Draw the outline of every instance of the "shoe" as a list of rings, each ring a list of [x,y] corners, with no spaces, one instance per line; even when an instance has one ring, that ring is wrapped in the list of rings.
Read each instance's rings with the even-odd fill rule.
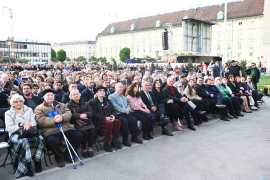
[[[72,161],[69,155],[65,155],[64,160],[69,163],[72,163]]]
[[[143,134],[143,137],[142,138],[146,140],[150,140],[150,138],[146,135],[148,134]]]
[[[237,119],[238,119],[238,116],[234,113],[233,112],[233,117]]]
[[[57,163],[58,168],[59,167],[65,167],[65,162],[63,161],[59,163]]]
[[[207,115],[205,115],[205,118],[207,118],[207,120],[211,120],[213,118]]]
[[[196,118],[194,118],[194,125],[198,126],[201,125],[201,121],[200,121]]]
[[[179,131],[185,131],[177,124],[175,124],[174,127],[176,129]]]
[[[88,151],[88,157],[92,158],[94,155],[93,151]]]
[[[142,144],[143,142],[143,141],[136,137],[132,137],[131,140],[131,142],[136,142],[134,143]]]
[[[219,108],[226,108],[226,105],[222,104],[221,102],[217,102],[216,107]]]
[[[163,122],[165,118],[163,114],[161,117],[160,115],[160,121],[162,121]]]
[[[90,157],[88,156],[88,152],[86,151],[84,152],[82,152],[82,156],[85,158],[86,158]]]
[[[253,106],[249,109],[254,110],[258,110],[258,108],[254,106]]]
[[[256,101],[258,102],[256,103],[263,103],[264,101],[260,99]]]
[[[208,122],[208,120],[205,116],[207,115],[204,115],[204,117],[203,115],[199,121],[202,120],[200,121]]]
[[[37,173],[40,173],[42,170],[41,162],[34,161],[35,167]]]
[[[150,132],[148,132],[147,135],[150,139],[153,139],[152,134],[151,136]]]
[[[231,119],[235,118],[234,117],[228,113],[226,114],[226,118]]]
[[[191,130],[196,131],[195,127],[191,125],[188,125],[187,128]]]
[[[106,152],[112,152],[113,150],[110,145],[109,142],[105,142],[103,148]]]
[[[243,112],[247,113],[252,113],[252,111],[248,110]]]
[[[34,175],[34,174],[31,169],[32,168],[28,168],[28,170],[26,174],[24,175],[26,176],[33,177]],[[30,163],[31,163],[31,162],[30,161]]]
[[[206,111],[199,111],[197,112],[201,115],[204,115],[208,112]]]
[[[180,121],[181,120],[177,120],[177,122],[179,126],[179,127],[183,127],[183,126]]]
[[[162,134],[170,136],[172,136],[174,135],[167,130],[168,129],[163,129],[162,132]]]
[[[201,117],[207,113],[206,111],[197,111],[195,110],[191,113],[197,118]]]
[[[115,145],[113,140],[111,143],[111,147],[117,148],[118,149],[122,149],[121,143],[120,145],[118,142],[119,141],[115,139]]]
[[[122,144],[128,147],[131,147],[131,145],[129,141],[128,140],[124,140],[123,139]]]
[[[260,106],[258,105],[254,107],[256,107],[256,108],[260,109]]]
[[[223,117],[220,118],[220,121],[230,122],[230,120],[223,116]]]
[[[238,116],[244,117],[244,115],[239,112],[240,113],[234,113]]]

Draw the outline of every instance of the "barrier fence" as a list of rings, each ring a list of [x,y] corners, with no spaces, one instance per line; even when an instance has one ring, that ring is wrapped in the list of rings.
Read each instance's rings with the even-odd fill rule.
[[[264,89],[265,85],[266,84],[270,84],[270,75],[261,75],[260,78],[259,83],[257,85],[257,89],[259,90]]]

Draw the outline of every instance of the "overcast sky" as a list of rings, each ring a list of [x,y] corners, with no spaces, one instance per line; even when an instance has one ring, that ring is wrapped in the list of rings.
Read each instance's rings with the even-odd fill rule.
[[[15,0],[0,0],[0,40],[6,40],[10,33],[10,26],[9,11],[6,7],[3,12],[3,6],[12,7],[14,10],[14,31],[15,39],[32,39],[38,41],[42,41],[53,40],[54,42],[58,42],[82,40],[95,40],[96,35],[104,29],[110,23],[114,21],[121,21],[133,18],[139,16],[141,17],[153,15],[160,13],[179,11],[183,9],[187,9],[191,6],[195,7],[200,2],[200,7],[217,4],[220,4],[221,0],[206,0],[202,1],[196,0],[181,1],[177,0],[156,1],[152,0],[138,0],[134,1],[124,0],[105,0],[101,1],[77,0]]]

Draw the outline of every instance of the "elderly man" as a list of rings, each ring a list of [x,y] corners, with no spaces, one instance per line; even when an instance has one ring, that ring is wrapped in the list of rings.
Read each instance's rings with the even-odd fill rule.
[[[70,100],[69,96],[71,91],[75,89],[77,89],[77,84],[74,82],[73,82],[69,84],[68,93],[65,93],[62,97],[62,103],[67,104]]]
[[[196,131],[196,130],[192,124],[191,121],[190,117],[189,112],[194,115],[194,116],[199,118],[200,117],[204,116],[205,113],[206,115],[206,111],[199,111],[199,112],[194,109],[187,103],[188,99],[179,93],[176,87],[173,86],[173,80],[172,78],[168,78],[166,87],[163,90],[164,93],[167,98],[171,99],[180,106],[183,110],[184,111],[186,120],[188,124],[188,128],[192,130]]]
[[[162,134],[170,136],[173,136],[173,134],[168,131],[166,127],[169,124],[165,121],[164,116],[165,112],[165,108],[163,104],[158,104],[158,102],[154,95],[152,91],[149,91],[150,87],[150,86],[149,82],[145,81],[146,82],[143,82],[142,90],[140,91],[141,95],[141,98],[143,102],[147,107],[147,109],[151,110],[152,113],[153,111],[156,115],[157,121],[160,125],[162,128]]]
[[[70,124],[70,119],[72,115],[69,109],[65,105],[65,104],[54,101],[54,96],[55,92],[51,89],[47,89],[43,91],[43,95],[44,99],[43,103],[36,107],[34,114],[35,114],[37,123],[41,131],[42,136],[45,138],[46,146],[49,150],[51,150],[55,157],[56,162],[58,167],[64,167],[65,165],[64,160],[72,164],[71,158],[69,155],[67,148],[63,154],[60,148],[60,141],[63,140],[63,136],[56,124],[57,123],[61,123],[65,135],[73,147],[76,152],[77,152],[80,144],[83,137],[81,133],[74,128],[74,125]],[[46,114],[52,111],[56,111],[58,108],[58,114],[53,118],[50,117]],[[72,152],[72,156],[75,157],[73,150]]]
[[[120,120],[115,118],[116,114],[117,114],[112,104],[112,102],[105,97],[106,88],[102,86],[97,86],[95,90],[96,97],[90,100],[89,103],[93,112],[93,121],[96,122],[96,127],[100,128],[105,129],[105,136],[103,149],[108,152],[112,152],[113,151],[111,147],[116,147],[121,150],[122,146],[118,143],[119,139],[119,136],[121,123]],[[110,145],[112,133],[115,140],[116,141],[112,141],[111,145]]]
[[[84,89],[81,94],[82,99],[86,102],[88,102],[90,100],[94,98],[94,90],[95,92],[94,84],[94,80],[89,77],[86,77],[85,80],[85,85],[88,87]]]
[[[3,88],[5,83],[3,79],[0,78],[0,92],[1,92],[9,96],[10,94],[10,89],[6,88]]]
[[[123,138],[123,144],[126,146],[130,147],[131,145],[129,141],[128,140],[128,128],[130,127],[132,135],[131,142],[134,142],[140,144],[143,142],[141,140],[137,138],[139,134],[137,124],[137,118],[133,116],[130,115],[131,110],[130,106],[127,101],[127,99],[123,94],[124,89],[122,83],[117,83],[115,87],[116,92],[109,96],[109,98],[111,101],[117,113],[116,118],[120,120],[121,122],[121,131]]]

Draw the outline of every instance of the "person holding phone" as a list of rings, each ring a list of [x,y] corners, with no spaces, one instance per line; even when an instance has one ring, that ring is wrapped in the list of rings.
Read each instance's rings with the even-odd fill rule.
[[[119,149],[123,148],[122,147],[120,143],[118,143],[119,139],[120,129],[121,123],[119,119],[114,119],[117,114],[113,106],[111,101],[105,97],[106,91],[108,89],[102,86],[97,86],[95,90],[96,97],[90,100],[89,103],[93,112],[93,120],[96,127],[100,128],[105,130],[105,142],[103,148],[104,150],[108,152],[113,152],[112,147],[116,147]],[[111,139],[112,132],[115,140],[115,144],[113,140],[111,144],[110,145]]]

